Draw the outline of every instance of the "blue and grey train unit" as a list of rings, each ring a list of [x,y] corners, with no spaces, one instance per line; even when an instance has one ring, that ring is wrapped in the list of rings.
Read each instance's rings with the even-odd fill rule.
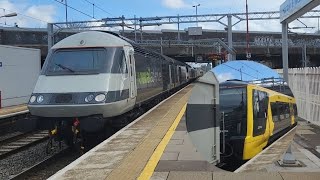
[[[82,133],[96,133],[102,131],[107,131],[107,126],[124,123],[129,123],[117,118],[121,115],[130,113],[135,108],[154,100],[165,93],[177,88],[188,83],[199,75],[197,71],[186,64],[152,51],[148,50],[137,45],[132,41],[114,33],[103,31],[89,31],[76,34],[68,37],[62,40],[52,47],[47,57],[29,102],[28,107],[32,116],[36,117],[37,127],[43,129],[48,129],[51,134],[58,134],[69,142],[76,136]]]

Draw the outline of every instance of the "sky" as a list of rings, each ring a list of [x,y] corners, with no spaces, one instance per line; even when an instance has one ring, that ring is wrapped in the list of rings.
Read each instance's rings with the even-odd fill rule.
[[[128,18],[133,16],[142,17],[176,15],[190,15],[195,14],[195,9],[192,5],[201,4],[198,8],[198,14],[240,13],[245,12],[245,0],[226,0],[222,1],[218,0],[67,0],[67,1],[68,5],[90,16],[87,16],[68,7],[68,21],[74,21],[93,20],[92,16],[93,16],[93,2],[95,5],[95,18],[100,19],[108,17],[119,17],[123,15]],[[46,27],[47,22],[65,22],[65,7],[63,4],[66,0],[4,0],[0,0],[0,16],[5,13],[16,12],[20,15],[16,17],[4,18],[0,18],[0,26],[13,26],[16,22],[19,27],[35,27],[33,28]],[[285,0],[270,0],[266,1],[260,0],[248,0],[249,7],[249,11],[253,12],[260,11],[278,11],[280,6]],[[251,21],[249,26],[251,31],[281,31],[279,20],[270,20],[268,21]],[[223,30],[224,27],[217,23],[199,23],[199,25],[205,29]],[[147,27],[146,29],[152,30],[167,29],[177,29],[176,25],[162,25],[164,26]],[[303,22],[312,27],[318,27],[318,19],[304,19]],[[245,22],[241,22],[234,27],[235,30],[245,30],[246,26]],[[303,30],[295,30],[309,33],[313,33],[317,29],[305,29]],[[295,21],[291,26],[302,26],[299,22]],[[186,28],[190,26],[195,26],[195,24],[187,24],[182,26],[182,28]]]
[[[246,81],[251,81],[259,79],[268,78],[280,78],[280,76],[277,72],[270,68],[262,64],[252,61],[242,60],[236,61],[229,61],[225,63],[219,65],[212,69],[219,81],[220,82],[224,82],[224,81],[232,79],[236,79]]]

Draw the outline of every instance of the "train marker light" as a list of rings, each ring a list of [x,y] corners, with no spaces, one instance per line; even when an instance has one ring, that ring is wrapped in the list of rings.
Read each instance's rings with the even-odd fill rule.
[[[87,102],[87,103],[93,100],[94,99],[94,95],[91,94],[89,95],[85,98],[85,102]]]
[[[38,103],[42,103],[44,99],[44,98],[41,94],[39,97],[38,95],[37,101]]]
[[[104,101],[106,99],[106,95],[104,94],[100,94],[95,97],[95,101],[100,102]]]
[[[36,96],[31,96],[30,101],[30,103],[34,103],[36,100],[37,99]]]

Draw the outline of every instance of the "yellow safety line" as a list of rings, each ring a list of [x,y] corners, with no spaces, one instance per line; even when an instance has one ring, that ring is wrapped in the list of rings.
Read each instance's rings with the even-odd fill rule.
[[[186,103],[181,110],[171,126],[165,135],[150,158],[147,164],[143,170],[138,178],[138,180],[149,180],[151,177],[162,155],[166,147],[175,131],[175,130],[179,123],[186,109]]]

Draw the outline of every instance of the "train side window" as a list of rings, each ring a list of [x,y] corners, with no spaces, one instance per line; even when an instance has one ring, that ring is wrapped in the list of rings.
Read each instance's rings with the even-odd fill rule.
[[[293,104],[294,115],[297,116],[298,114],[297,109],[297,105],[295,104]]]
[[[278,103],[271,103],[271,110],[273,121],[279,121],[279,108]]]
[[[285,108],[284,103],[278,102],[279,110],[279,117],[280,121],[285,119]]]
[[[287,119],[290,118],[290,107],[289,103],[284,103],[284,108],[285,112],[284,110],[285,114],[285,118]]]
[[[252,104],[253,108],[253,136],[257,136],[265,133],[267,117],[268,105],[268,100],[269,102],[268,94],[265,92],[264,92],[257,90],[253,90],[252,96],[253,94],[253,100]]]
[[[131,77],[133,73],[133,69],[132,65],[133,67],[132,60],[132,56],[130,53],[129,57],[129,61],[130,71],[130,77]]]

